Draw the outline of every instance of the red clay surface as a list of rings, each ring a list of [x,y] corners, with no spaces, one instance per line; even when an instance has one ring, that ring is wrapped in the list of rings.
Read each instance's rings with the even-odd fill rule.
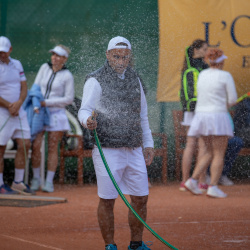
[[[179,192],[177,182],[164,186],[153,186],[150,190],[148,209],[148,218],[147,223],[163,238],[178,249],[217,249],[250,249],[250,182],[246,184],[236,185],[232,187],[221,187],[230,196],[225,199],[217,199],[209,198],[204,195],[200,196],[194,196],[187,192]],[[17,207],[0,207],[0,250],[40,250],[49,249],[60,250],[64,249],[83,250],[104,250],[104,245],[98,225],[96,213],[98,201],[96,186],[55,185],[55,192],[51,194],[37,192],[38,195],[68,198],[68,203],[29,208]],[[119,197],[115,207],[115,239],[119,250],[126,250],[130,240],[130,235],[127,220],[128,209]],[[152,249],[170,249],[152,235],[146,228],[144,234],[144,241],[153,241]]]

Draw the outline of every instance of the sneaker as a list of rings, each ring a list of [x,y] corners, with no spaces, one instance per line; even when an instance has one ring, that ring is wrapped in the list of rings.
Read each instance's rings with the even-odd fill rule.
[[[221,190],[217,187],[219,186],[209,186],[207,192],[207,196],[215,198],[223,198],[227,197],[227,194],[226,194]]]
[[[44,187],[43,185],[42,191],[47,192],[54,192],[54,188],[53,183],[52,183],[46,181]]]
[[[179,191],[187,191],[187,189],[185,187],[185,183],[183,182],[181,182],[179,189]]]
[[[204,183],[199,183],[198,185],[199,189],[203,192],[207,191],[208,187],[208,184]]]
[[[38,189],[39,191],[40,185],[40,180],[37,178],[33,178],[31,182],[31,188],[30,186],[31,190],[37,191]]]
[[[106,246],[105,249],[106,250],[117,250],[117,246],[114,244],[110,244]]]
[[[219,184],[225,186],[230,186],[234,185],[233,181],[230,180],[226,175],[222,175],[219,180]]]
[[[149,242],[146,242],[146,245],[143,241],[142,244],[142,246],[140,246],[135,250],[152,250],[147,246],[151,246],[153,243],[151,241],[147,241]],[[130,246],[128,246],[128,250],[131,250]]]
[[[189,178],[184,184],[185,188],[193,194],[195,195],[199,195],[202,194],[202,191],[199,189],[198,184],[196,181],[191,178]]]
[[[19,192],[13,190],[6,184],[4,184],[0,186],[0,194],[13,195],[19,194]]]
[[[18,182],[20,183],[13,182],[11,188],[12,189],[15,191],[19,192],[20,194],[27,195],[34,195],[35,193],[34,191],[30,189],[30,187],[22,182]]]

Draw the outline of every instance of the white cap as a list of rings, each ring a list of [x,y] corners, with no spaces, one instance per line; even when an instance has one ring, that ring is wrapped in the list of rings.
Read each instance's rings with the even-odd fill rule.
[[[218,63],[222,62],[223,60],[229,58],[227,56],[223,54],[223,55],[216,59],[215,62]]]
[[[223,54],[223,55],[219,57],[215,60],[210,60],[211,63],[220,63],[224,60],[228,58],[228,57]]]
[[[68,56],[69,56],[67,51],[63,48],[60,46],[56,46],[56,47],[50,50],[49,51],[49,52],[53,52],[60,56],[64,56],[64,57],[68,58]]]
[[[112,38],[109,42],[108,46],[107,51],[114,49],[127,49],[131,50],[131,45],[129,41],[126,38],[119,36]],[[123,45],[116,45],[120,43],[124,43],[128,45],[127,46]]]
[[[10,48],[11,48],[11,44],[9,39],[7,37],[1,36],[0,37],[0,51],[3,52],[9,52]]]

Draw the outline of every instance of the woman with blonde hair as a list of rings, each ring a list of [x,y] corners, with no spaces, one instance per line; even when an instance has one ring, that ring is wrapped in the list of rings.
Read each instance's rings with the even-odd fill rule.
[[[41,107],[48,107],[50,112],[50,125],[45,127],[44,130],[37,135],[32,144],[32,159],[33,177],[31,187],[32,190],[38,190],[40,187],[40,172],[41,156],[40,149],[44,132],[48,130],[48,162],[47,167],[48,169],[45,184],[42,188],[42,191],[47,192],[53,192],[54,190],[53,181],[58,162],[58,143],[62,138],[64,131],[70,130],[69,122],[65,110],[65,106],[71,104],[74,98],[74,77],[65,65],[70,53],[70,49],[63,45],[58,45],[49,51],[51,54],[51,62],[43,64],[40,68],[35,80],[35,84],[39,85],[45,100],[41,102]]]
[[[229,72],[223,70],[224,60],[227,58],[221,49],[212,49],[208,51],[207,57],[211,68],[202,71],[199,75],[198,79],[197,88],[198,96],[195,110],[195,114],[188,132],[188,136],[199,136],[207,149],[198,161],[193,172],[192,177],[185,182],[185,188],[194,194],[202,194],[198,186],[198,179],[201,173],[205,171],[211,162],[210,172],[211,180],[207,192],[207,196],[218,198],[224,198],[227,196],[223,191],[219,189],[217,185],[223,169],[225,152],[227,147],[229,137],[233,137],[233,129],[231,120],[228,112],[228,108],[236,103],[237,95],[233,78]]]

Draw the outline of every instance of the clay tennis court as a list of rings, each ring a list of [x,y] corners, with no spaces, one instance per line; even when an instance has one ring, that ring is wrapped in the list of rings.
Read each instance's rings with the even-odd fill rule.
[[[204,195],[199,197],[178,190],[178,183],[171,183],[165,186],[161,185],[154,185],[150,190],[148,209],[148,224],[163,238],[178,249],[235,249],[250,249],[250,181],[245,181],[232,187],[222,187],[222,190],[228,193],[229,197],[225,199],[218,199],[208,198]],[[96,211],[98,201],[96,185],[86,185],[81,187],[74,185],[55,185],[55,192],[51,194],[45,194],[39,191],[36,195],[67,198],[68,202],[35,207],[14,207],[0,206],[0,249],[7,250],[37,250],[50,249],[59,250],[66,249],[93,250],[104,249],[104,245],[98,225]],[[115,209],[115,239],[119,250],[127,249],[130,238],[127,216],[128,209],[119,197]],[[153,236],[146,228],[144,234],[144,241],[153,241],[152,249],[170,249]]]

